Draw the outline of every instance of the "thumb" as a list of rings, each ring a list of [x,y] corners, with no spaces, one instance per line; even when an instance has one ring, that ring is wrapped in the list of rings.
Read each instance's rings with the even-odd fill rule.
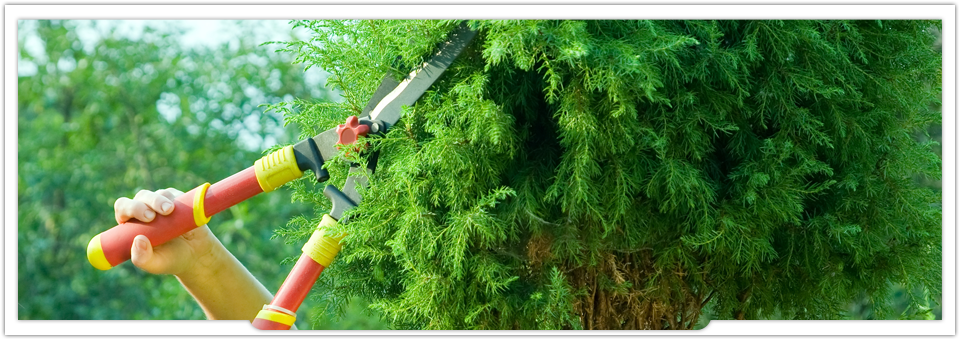
[[[154,250],[148,238],[143,235],[139,235],[134,238],[131,250],[131,260],[135,266],[147,272],[155,274],[159,274],[163,272],[164,268],[163,260],[161,256],[154,256]]]

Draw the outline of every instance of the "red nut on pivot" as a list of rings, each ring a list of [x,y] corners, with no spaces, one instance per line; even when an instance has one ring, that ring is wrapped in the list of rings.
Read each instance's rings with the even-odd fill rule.
[[[345,124],[338,125],[337,130],[337,134],[339,137],[337,144],[341,144],[348,145],[354,143],[358,138],[358,136],[366,136],[370,130],[370,126],[359,124],[357,116],[349,116],[347,119]]]

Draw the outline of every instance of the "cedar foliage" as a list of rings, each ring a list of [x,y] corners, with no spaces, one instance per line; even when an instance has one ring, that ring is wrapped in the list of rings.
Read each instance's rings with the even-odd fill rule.
[[[396,329],[692,329],[700,318],[755,319],[763,318],[840,319],[855,296],[868,296],[874,315],[883,316],[891,284],[918,287],[904,318],[924,318],[941,295],[941,194],[916,184],[918,176],[941,179],[941,161],[917,135],[939,121],[940,53],[932,48],[937,21],[517,21],[470,21],[480,33],[460,58],[385,137],[369,139],[381,159],[361,205],[349,213],[355,218],[338,230],[347,233],[344,251],[319,280],[310,302],[323,311],[322,318],[342,316],[347,299],[361,296]],[[349,115],[357,115],[389,68],[402,73],[423,60],[459,21],[298,21],[295,25],[315,32],[311,41],[286,44],[301,61],[333,72],[328,84],[344,93],[343,102],[327,103],[299,100],[277,106],[308,135],[333,127]],[[316,202],[324,213],[330,206],[310,180],[293,184],[295,199]],[[317,216],[307,216],[278,232],[292,241],[304,240],[316,225]],[[343,186],[347,166],[338,159],[329,165],[333,185]]]

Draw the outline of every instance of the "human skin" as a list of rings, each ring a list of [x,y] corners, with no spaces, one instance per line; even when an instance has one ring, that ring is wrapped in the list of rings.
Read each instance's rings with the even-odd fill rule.
[[[211,320],[252,320],[263,307],[272,300],[273,296],[221,243],[210,230],[206,224],[156,247],[152,247],[148,238],[142,235],[136,236],[131,249],[131,259],[135,266],[149,273],[174,275],[184,287],[196,300],[202,308],[207,318]],[[122,223],[133,218],[145,222],[150,222],[159,214],[168,215],[173,211],[175,198],[184,192],[172,188],[154,191],[142,190],[131,199],[126,197],[118,198],[114,205],[116,221]]]

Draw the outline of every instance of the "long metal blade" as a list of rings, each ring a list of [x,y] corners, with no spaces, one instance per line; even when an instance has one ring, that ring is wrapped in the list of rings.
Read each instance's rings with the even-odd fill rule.
[[[359,118],[365,118],[369,117],[371,112],[374,110],[378,103],[394,90],[400,83],[399,79],[396,79],[392,71],[387,72],[378,88],[376,90],[372,97],[364,107]]]
[[[389,127],[393,126],[401,117],[401,106],[412,106],[418,99],[444,72],[461,53],[475,35],[476,31],[472,30],[464,23],[451,33],[448,39],[429,60],[423,63],[420,67],[413,71],[393,89],[380,99],[369,112],[366,118],[383,121]],[[376,92],[375,98],[390,85],[390,73]],[[374,103],[369,102],[368,108]]]
[[[475,35],[476,31],[470,29],[464,22],[457,29],[450,33],[448,40],[440,46],[434,55],[400,82],[388,71],[378,88],[363,110],[359,118],[384,122],[386,128],[390,128],[400,120],[402,106],[412,106],[444,72],[461,53]],[[361,203],[361,196],[357,188],[368,188],[367,176],[373,173],[377,160],[377,154],[370,156],[368,163],[364,165],[352,164],[343,189],[339,190],[332,186],[326,186],[324,193],[334,202],[330,215],[339,221],[345,211]],[[330,129],[312,138],[315,145],[324,161],[331,159],[338,151],[334,146],[338,140],[336,129]]]
[[[399,83],[389,72],[363,110],[360,118],[383,121],[388,129],[401,119],[401,106],[412,106],[418,99],[444,72],[461,53],[477,32],[469,28],[467,24],[463,22],[457,29],[450,33],[448,41],[442,44],[434,55]],[[339,139],[335,129],[329,129],[312,138],[321,156],[324,161],[331,159],[339,152],[334,146]]]

